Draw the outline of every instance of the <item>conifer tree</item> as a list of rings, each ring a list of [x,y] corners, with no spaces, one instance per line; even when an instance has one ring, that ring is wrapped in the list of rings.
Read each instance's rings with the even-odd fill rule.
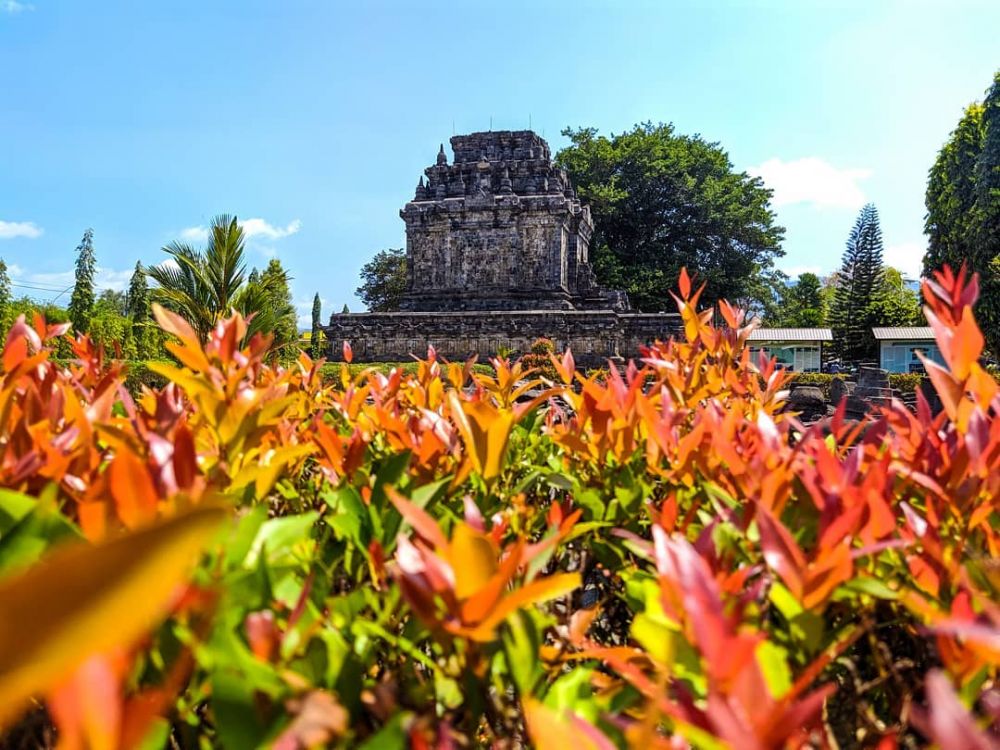
[[[324,350],[323,342],[324,336],[322,328],[322,312],[320,295],[317,292],[314,297],[312,308],[312,323],[310,341],[310,355],[313,359],[317,359],[323,356]]]
[[[150,309],[149,292],[146,275],[141,263],[137,261],[126,295],[126,313],[134,322],[145,322],[149,317]]]
[[[883,265],[882,259],[883,243],[877,210],[873,204],[868,204],[861,211],[849,236],[840,269],[837,274],[837,283],[830,315],[830,321],[834,336],[834,346],[843,359],[853,362],[869,360],[875,357],[875,344],[871,329],[877,322],[875,302],[882,285]]]
[[[72,324],[77,331],[85,333],[88,329],[89,320],[92,313],[95,301],[94,282],[96,271],[96,260],[93,247],[93,229],[86,229],[80,244],[76,249],[77,253],[75,276],[75,283],[68,310]]]
[[[298,339],[297,318],[289,285],[290,277],[277,258],[272,258],[255,283],[260,285],[267,295],[273,320],[272,332],[274,337],[272,347],[287,355],[292,355],[292,345]]]

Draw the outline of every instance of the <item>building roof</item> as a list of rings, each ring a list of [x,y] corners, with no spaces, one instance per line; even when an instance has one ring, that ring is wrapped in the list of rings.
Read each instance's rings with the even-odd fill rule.
[[[832,331],[828,328],[757,328],[752,331],[749,337],[749,341],[801,341],[805,342],[824,341],[832,341]]]
[[[934,334],[931,327],[927,326],[916,326],[912,327],[876,327],[871,329],[876,340],[934,340]]]

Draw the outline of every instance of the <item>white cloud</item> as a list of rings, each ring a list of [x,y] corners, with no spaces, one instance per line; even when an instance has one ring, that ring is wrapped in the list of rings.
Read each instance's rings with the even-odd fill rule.
[[[209,232],[208,228],[203,226],[192,227],[186,228],[180,232],[180,238],[186,242],[190,242],[203,243],[207,241]]]
[[[43,230],[32,222],[9,222],[0,220],[0,239],[10,239],[20,237],[32,239],[42,236]]]
[[[250,238],[259,236],[267,239],[274,240],[281,239],[296,233],[301,229],[301,221],[296,219],[288,223],[284,228],[274,226],[262,219],[258,218],[252,218],[241,223],[247,238]]]
[[[923,265],[923,258],[926,252],[926,244],[921,242],[906,242],[885,247],[883,254],[883,260],[886,265],[896,268],[902,272],[905,277],[913,279],[919,279],[922,273]]]
[[[240,222],[247,240],[258,238],[269,240],[278,240],[297,233],[301,228],[301,221],[297,219],[293,220],[283,227],[274,225],[261,218],[250,218]],[[205,243],[208,239],[210,229],[205,226],[195,226],[184,229],[180,233],[181,239],[187,242]],[[264,251],[266,255],[273,256],[275,252],[271,249]]]
[[[17,0],[0,0],[0,11],[9,14],[17,14],[26,11],[30,11],[34,10],[34,6],[30,4],[21,2]]]
[[[839,168],[818,157],[807,157],[790,161],[773,158],[747,170],[749,174],[762,178],[766,186],[774,191],[772,202],[775,207],[800,203],[808,203],[820,208],[841,208],[858,209],[866,202],[865,194],[858,182],[872,176],[872,170],[865,168]]]

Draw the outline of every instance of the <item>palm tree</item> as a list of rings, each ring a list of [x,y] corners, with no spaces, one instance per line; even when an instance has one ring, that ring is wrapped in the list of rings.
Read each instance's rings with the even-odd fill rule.
[[[268,287],[281,281],[273,276],[251,278],[247,277],[244,247],[245,236],[236,216],[220,215],[212,220],[207,245],[203,253],[184,243],[173,242],[163,248],[172,260],[147,269],[147,274],[158,284],[152,291],[152,299],[184,317],[203,338],[207,337],[219,319],[236,311],[248,318],[248,337],[258,332],[273,332],[278,324],[278,316],[285,312],[272,305],[273,291]],[[287,273],[282,281],[287,285]]]

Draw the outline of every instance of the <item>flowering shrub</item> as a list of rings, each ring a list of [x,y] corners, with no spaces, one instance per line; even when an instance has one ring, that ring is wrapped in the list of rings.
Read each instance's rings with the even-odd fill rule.
[[[972,315],[977,281],[947,272],[925,283],[926,314],[947,365],[925,364],[944,408],[935,415],[919,393],[915,414],[895,401],[864,424],[848,424],[841,413],[807,428],[782,408],[790,376],[765,358],[751,359],[742,312],[722,303],[720,329],[683,273],[677,298],[684,336],[643,349],[640,360],[591,378],[576,370],[571,352],[549,357],[550,379],[519,362],[496,360],[490,373],[438,360],[432,349],[412,373],[341,366],[333,383],[308,356],[287,368],[265,364],[267,341],[255,336],[241,349],[247,326],[239,316],[220,322],[204,343],[181,318],[155,310],[176,362],[149,365],[167,384],[131,397],[122,371],[85,337],[71,342],[76,361],[66,369],[50,359],[66,327],[18,320],[3,347],[0,404],[0,720],[11,743],[79,748],[171,747],[518,747],[756,748],[938,745],[946,750],[995,747],[1000,630],[997,512],[1000,495],[1000,385],[978,364],[984,341]]]

